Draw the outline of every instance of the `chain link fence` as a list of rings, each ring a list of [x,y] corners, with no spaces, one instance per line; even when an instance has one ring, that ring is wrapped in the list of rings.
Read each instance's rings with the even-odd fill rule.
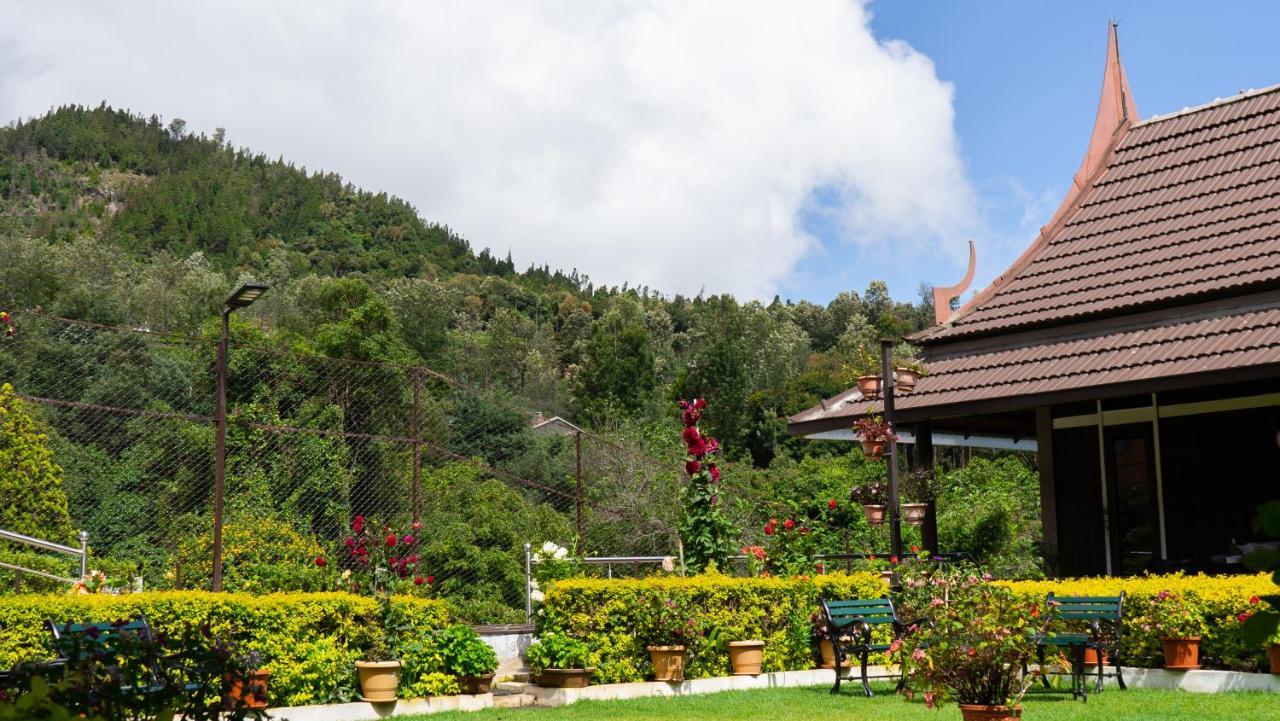
[[[457,382],[426,367],[335,359],[255,344],[255,333],[238,329],[228,354],[223,531],[224,589],[257,592],[325,587],[324,573],[340,573],[340,565],[320,570],[314,558],[337,553],[356,514],[401,528],[416,520],[423,524],[417,542],[423,574],[432,576],[429,592],[454,600],[463,616],[480,623],[524,619],[524,543],[551,541],[585,550],[654,554],[675,544],[676,504],[652,504],[655,489],[677,489],[677,468],[562,422],[542,423],[517,397]],[[112,576],[138,577],[147,588],[212,588],[216,425],[217,340],[105,326],[30,313],[17,313],[17,334],[0,342],[0,376],[50,430],[55,463],[61,467],[72,527],[88,531],[92,562]]]

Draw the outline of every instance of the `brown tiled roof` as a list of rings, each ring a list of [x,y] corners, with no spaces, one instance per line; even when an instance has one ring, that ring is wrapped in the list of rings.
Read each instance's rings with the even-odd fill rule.
[[[944,325],[920,335],[923,342],[934,343],[978,335],[1001,334],[1030,327],[1075,322],[1096,316],[1135,312],[1149,306],[1199,302],[1208,294],[1248,292],[1280,283],[1280,88],[1273,88],[1171,116],[1149,120],[1127,130],[1102,174],[1082,193],[1079,205],[1042,239],[1023,264]]]
[[[1088,332],[1075,325],[1059,336],[1023,334],[1021,342],[956,344],[953,352],[940,354],[928,362],[929,374],[920,379],[914,392],[896,399],[897,410],[939,408],[978,401],[1028,397],[1037,395],[1126,384],[1160,378],[1275,364],[1280,364],[1280,295],[1269,293],[1249,298],[1246,308],[1224,311],[1220,303],[1208,304],[1189,313],[1154,312],[1123,328],[1111,323],[1095,323]],[[857,417],[870,406],[853,389],[788,419],[793,424]]]

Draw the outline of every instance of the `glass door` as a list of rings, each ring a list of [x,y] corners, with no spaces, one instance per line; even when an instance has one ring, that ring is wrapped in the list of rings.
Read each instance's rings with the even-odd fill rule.
[[[1107,483],[1112,564],[1113,573],[1117,575],[1133,575],[1146,570],[1159,555],[1159,533],[1153,435],[1150,422],[1108,427],[1105,431],[1107,458]]]

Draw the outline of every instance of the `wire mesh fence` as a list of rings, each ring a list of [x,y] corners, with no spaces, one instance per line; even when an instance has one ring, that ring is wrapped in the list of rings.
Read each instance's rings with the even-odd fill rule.
[[[625,545],[625,553],[656,552],[673,546],[676,509],[651,503],[654,487],[675,487],[679,479],[670,466],[562,422],[533,427],[534,413],[513,396],[464,384],[425,367],[338,359],[257,345],[242,332],[230,344],[226,374],[225,509],[221,522],[224,589],[254,591],[319,588],[342,565],[320,570],[314,557],[337,553],[356,514],[398,527],[423,523],[415,545],[431,593],[453,599],[463,614],[478,622],[516,621],[524,616],[524,543],[548,541],[597,548]],[[163,334],[25,313],[16,315],[17,333],[0,344],[0,377],[50,429],[54,460],[61,467],[72,527],[89,531],[93,562],[117,576],[140,577],[148,588],[209,588],[213,586],[217,339]]]

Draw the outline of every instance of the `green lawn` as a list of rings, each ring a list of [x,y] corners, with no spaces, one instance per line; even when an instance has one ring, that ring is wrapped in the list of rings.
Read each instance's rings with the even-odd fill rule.
[[[890,687],[878,690],[879,696],[869,699],[845,691],[838,698],[829,695],[829,686],[755,691],[737,691],[678,698],[653,698],[630,701],[581,702],[557,709],[497,709],[468,713],[451,713],[414,717],[418,721],[494,721],[505,718],[514,721],[545,721],[606,719],[657,721],[708,719],[731,721],[822,721],[828,719],[847,719],[859,721],[957,721],[961,714],[953,704],[936,711],[928,709],[920,702],[909,702],[890,693]],[[1159,721],[1280,721],[1280,697],[1261,693],[1194,694],[1182,692],[1135,689],[1124,691],[1109,689],[1083,703],[1061,695],[1029,697],[1024,703],[1023,720],[1032,721],[1117,721],[1147,719]]]

